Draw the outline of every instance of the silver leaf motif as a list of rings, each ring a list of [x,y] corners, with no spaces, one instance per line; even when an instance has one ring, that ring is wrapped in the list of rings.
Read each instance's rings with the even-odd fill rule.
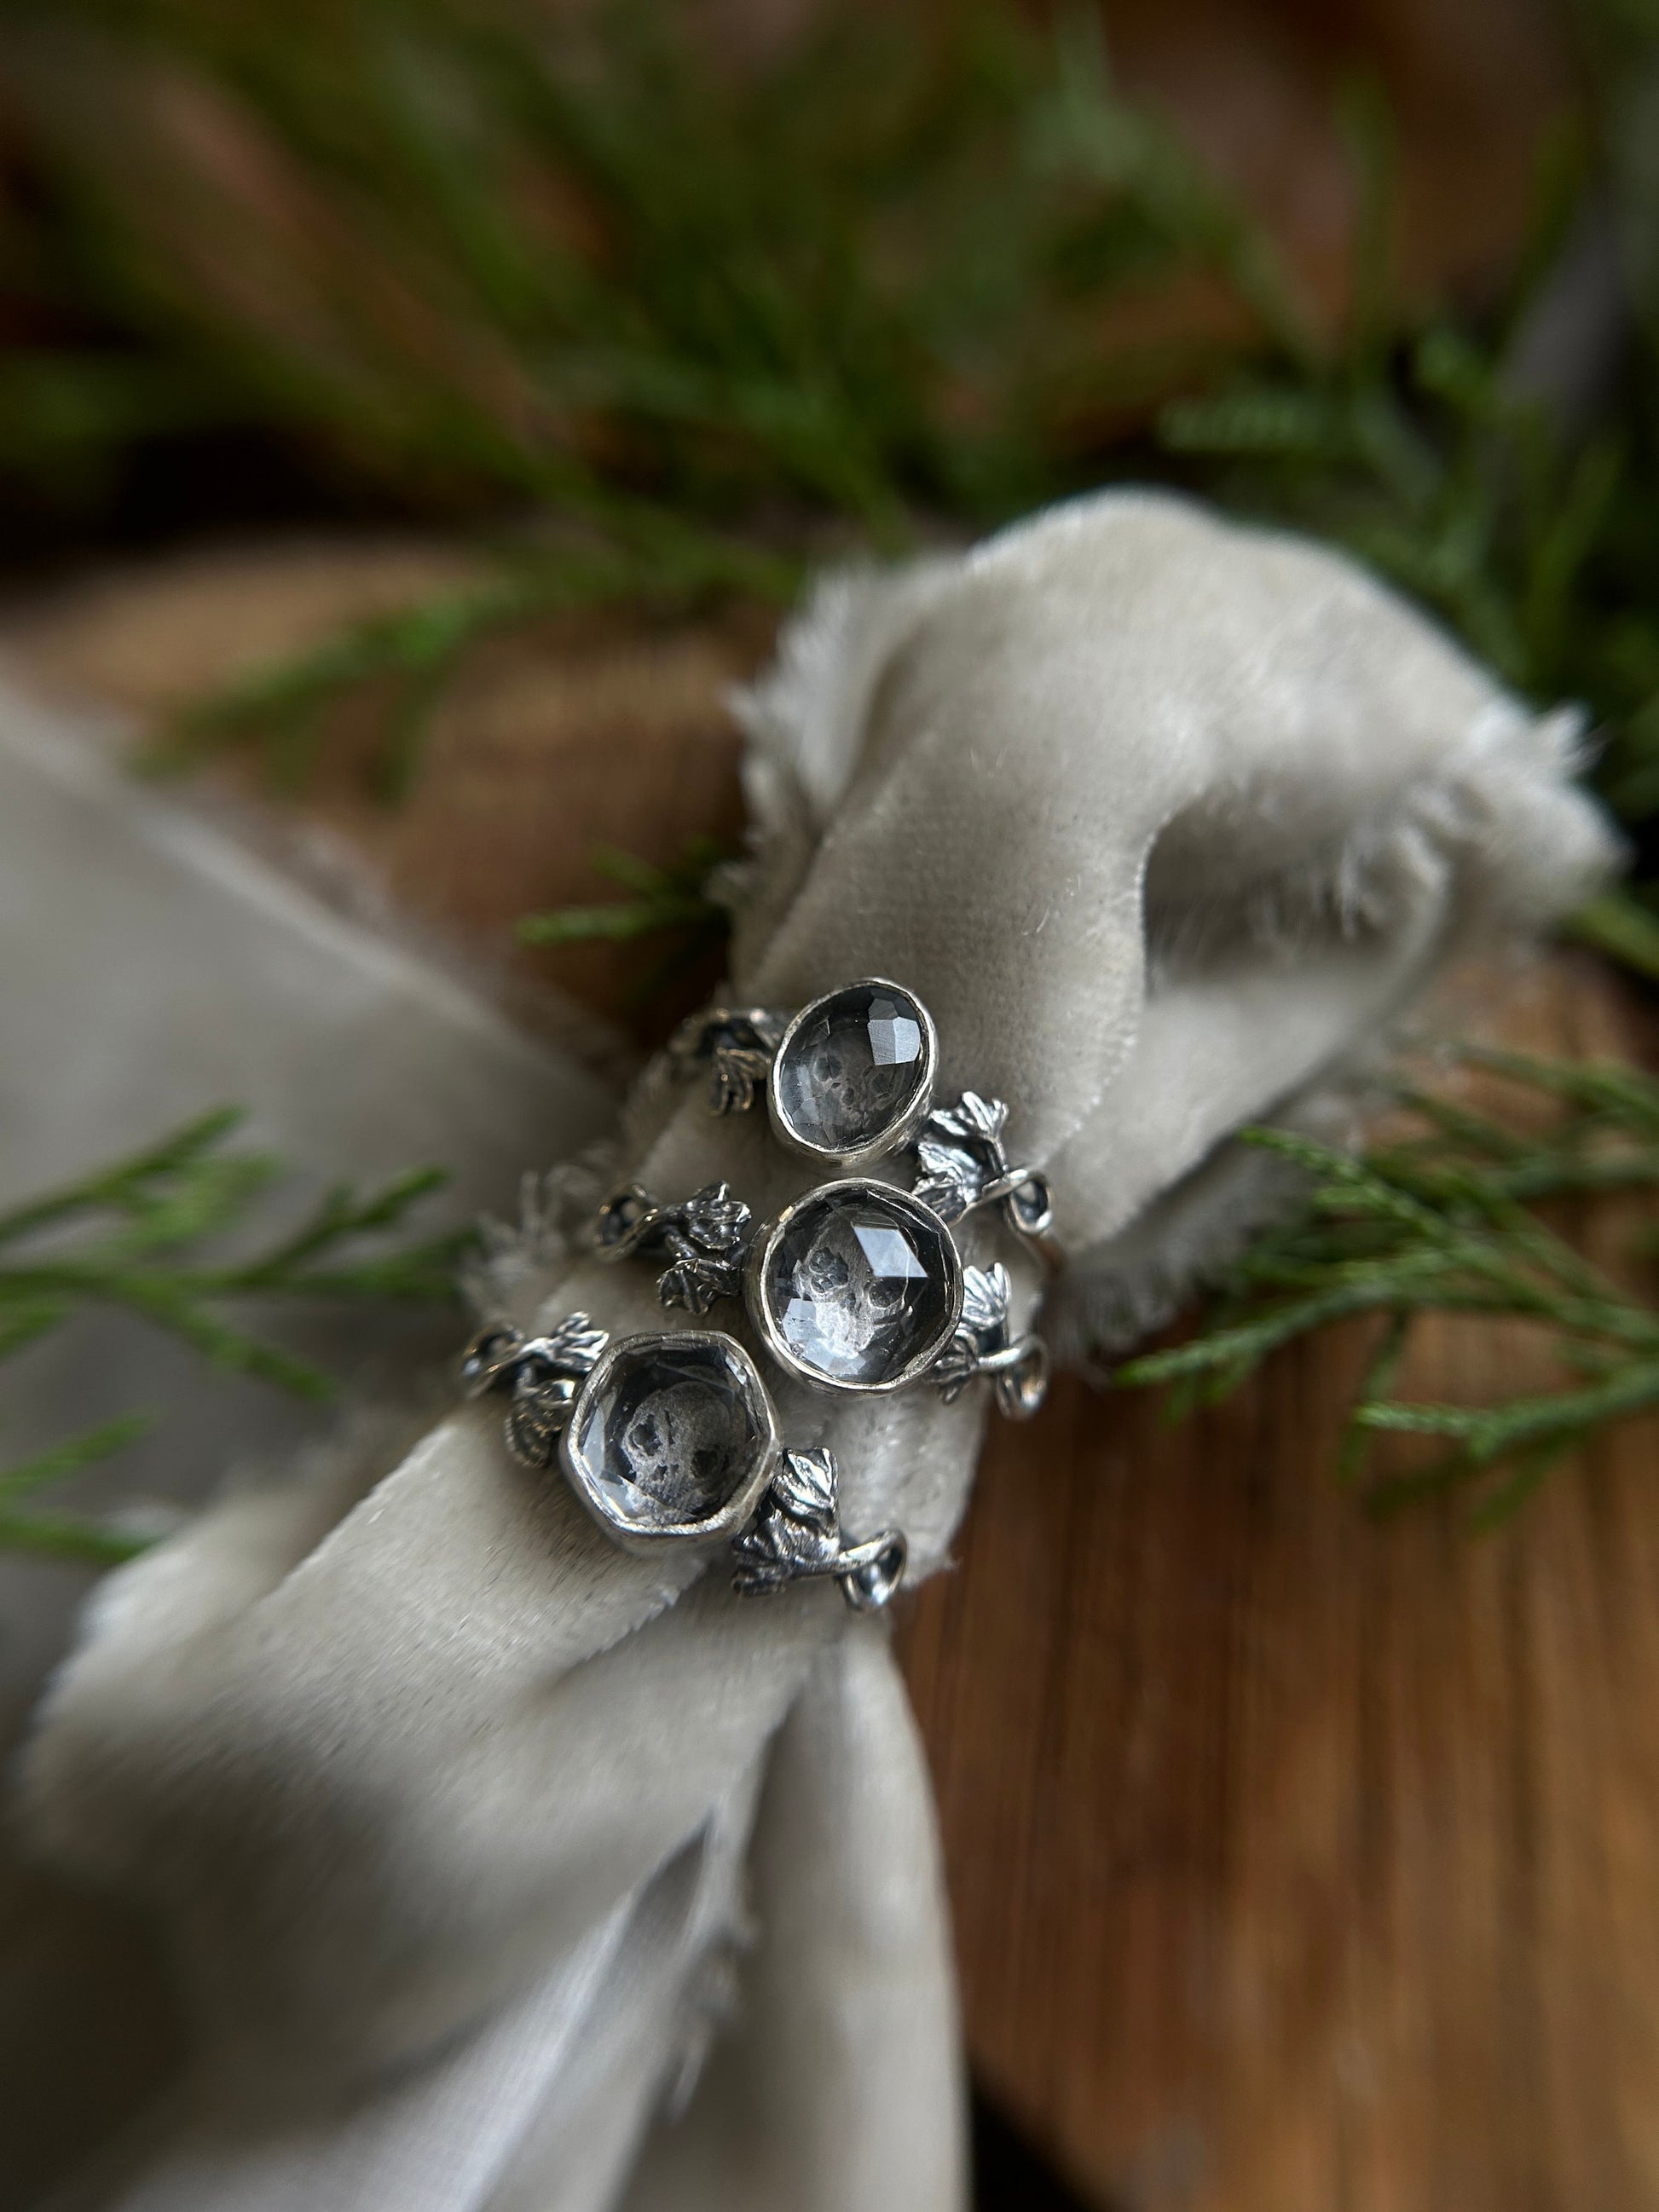
[[[527,1375],[520,1377],[505,1423],[509,1448],[522,1463],[542,1470],[551,1467],[556,1460],[560,1438],[568,1425],[577,1386],[570,1378],[554,1378],[538,1384]]]
[[[956,1108],[939,1109],[932,1118],[940,1126],[966,1139],[990,1146],[1000,1143],[1009,1110],[1003,1101],[986,1099],[972,1091],[963,1091]]]
[[[773,1498],[778,1508],[796,1522],[833,1542],[837,1531],[837,1492],[836,1464],[832,1454],[825,1449],[785,1452],[772,1486]]]
[[[716,1007],[687,1018],[668,1045],[669,1060],[679,1073],[690,1074],[703,1065],[709,1069],[710,1106],[718,1115],[749,1110],[766,1082],[774,1055],[790,1019],[787,1012],[776,1009]]]
[[[829,1449],[785,1451],[756,1523],[733,1542],[733,1588],[752,1595],[781,1589],[794,1580],[828,1575],[837,1579],[848,1604],[857,1610],[872,1610],[886,1603],[902,1577],[906,1557],[904,1538],[896,1530],[887,1530],[862,1544],[849,1547],[840,1527],[836,1463]]]
[[[663,1206],[637,1182],[622,1186],[603,1203],[594,1225],[593,1242],[600,1257],[617,1261],[640,1253],[669,1261],[658,1279],[660,1303],[702,1315],[718,1300],[739,1296],[754,1226],[752,1211],[720,1182],[705,1186],[684,1202]]]
[[[749,1111],[767,1079],[772,1058],[770,1052],[735,1044],[718,1045],[711,1056],[710,1100],[713,1110],[718,1115]]]
[[[665,1307],[682,1306],[698,1315],[706,1312],[718,1299],[739,1296],[752,1225],[752,1212],[744,1202],[732,1198],[728,1185],[722,1182],[705,1186],[681,1206],[663,1210],[662,1244],[672,1261],[659,1279],[659,1296]]]
[[[914,1147],[920,1171],[912,1194],[950,1224],[960,1218],[975,1203],[982,1177],[973,1153],[966,1148],[925,1132],[917,1138]]]
[[[566,1316],[548,1334],[528,1339],[509,1323],[494,1322],[477,1333],[460,1363],[462,1379],[470,1397],[510,1392],[512,1401],[504,1425],[508,1447],[520,1462],[539,1469],[551,1466],[580,1384],[599,1360],[609,1340],[607,1331],[597,1326],[584,1310]]]
[[[584,1376],[597,1362],[608,1340],[609,1332],[593,1322],[586,1311],[577,1310],[562,1319],[550,1333],[536,1340],[552,1362]]]
[[[734,1542],[734,1588],[750,1594],[778,1589],[803,1576],[830,1571],[841,1550],[835,1462],[828,1450],[785,1451],[756,1524]]]
[[[1052,1201],[1047,1178],[1037,1171],[1012,1164],[1002,1137],[1009,1112],[1005,1103],[965,1091],[954,1107],[934,1108],[913,1146],[919,1172],[912,1194],[951,1223],[982,1204],[999,1203],[1010,1226],[1024,1237],[1037,1241],[1046,1235],[1052,1221]]]
[[[1011,1304],[1012,1285],[1006,1268],[1000,1261],[986,1270],[972,1266],[964,1268],[964,1295],[961,1328],[987,1338],[1005,1329]]]
[[[987,1358],[1006,1348],[1009,1341],[1007,1324],[1012,1288],[1006,1269],[1000,1262],[987,1270],[969,1266],[963,1270],[964,1290],[963,1314],[954,1334],[931,1372],[945,1402],[953,1402],[966,1386],[981,1372]]]
[[[1036,1411],[1047,1390],[1048,1354],[1040,1340],[1031,1334],[1014,1339],[1008,1326],[1012,1286],[1006,1269],[999,1262],[989,1268],[965,1267],[963,1316],[953,1335],[930,1372],[945,1403],[952,1402],[971,1382],[982,1375],[992,1378],[1000,1410],[1009,1419],[1025,1419]]]

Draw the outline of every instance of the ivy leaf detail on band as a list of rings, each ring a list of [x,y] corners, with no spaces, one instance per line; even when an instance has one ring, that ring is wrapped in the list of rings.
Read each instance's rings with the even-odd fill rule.
[[[848,1545],[840,1524],[836,1462],[829,1449],[785,1450],[765,1503],[753,1527],[734,1542],[734,1588],[748,1595],[771,1592],[804,1577],[835,1577],[848,1605],[859,1611],[878,1609],[891,1596],[904,1572],[908,1551],[902,1534],[891,1528],[859,1545]]]
[[[476,1335],[461,1361],[461,1379],[467,1396],[476,1399],[492,1393],[508,1393],[511,1401],[505,1424],[508,1448],[526,1465],[550,1468],[557,1457],[560,1439],[581,1385],[598,1362],[609,1340],[608,1332],[594,1324],[585,1311],[567,1316],[550,1334],[528,1338],[506,1322],[493,1324]]]
[[[1006,1269],[999,1262],[989,1268],[965,1267],[963,1313],[955,1333],[934,1364],[930,1378],[937,1383],[945,1402],[952,1402],[973,1380],[988,1376],[993,1382],[1000,1410],[1008,1419],[1027,1419],[1039,1409],[1049,1379],[1047,1347],[1036,1334],[1012,1335],[1009,1324],[1012,1285]]]
[[[753,1212],[744,1202],[733,1197],[725,1181],[706,1185],[684,1201],[662,1206],[636,1182],[623,1186],[604,1201],[594,1224],[593,1243],[599,1257],[617,1261],[637,1255],[670,1261],[658,1279],[661,1304],[702,1316],[719,1300],[740,1296],[753,1232]]]
[[[1044,1237],[1052,1224],[1052,1199],[1047,1178],[1036,1170],[1011,1164],[1003,1138],[1009,1109],[1004,1102],[967,1091],[954,1107],[933,1109],[913,1146],[920,1170],[913,1194],[951,1223],[983,1205],[999,1203],[1009,1226],[1027,1240]]]
[[[761,1008],[741,1009],[716,1007],[689,1018],[668,1043],[670,1060],[682,1073],[708,1067],[711,1109],[720,1115],[749,1110],[766,1085],[775,1054],[790,1020],[787,1013]]]

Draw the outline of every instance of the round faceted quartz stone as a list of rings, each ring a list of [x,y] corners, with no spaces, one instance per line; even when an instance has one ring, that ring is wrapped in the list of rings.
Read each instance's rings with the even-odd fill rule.
[[[769,1462],[774,1437],[759,1379],[745,1353],[714,1332],[704,1335],[627,1340],[604,1359],[583,1393],[567,1438],[572,1468],[593,1504],[620,1528],[642,1535],[682,1531],[720,1520]]]
[[[850,1160],[889,1148],[911,1129],[932,1082],[933,1044],[929,1018],[917,1000],[895,985],[872,981],[839,989],[804,1009],[779,1049],[772,1076],[774,1112],[783,1133],[812,1152]]]
[[[848,1182],[808,1194],[780,1224],[765,1254],[762,1289],[764,1325],[799,1372],[826,1385],[864,1390],[891,1388],[921,1372],[945,1346],[960,1316],[962,1271],[947,1229],[921,1205],[882,1186]]]

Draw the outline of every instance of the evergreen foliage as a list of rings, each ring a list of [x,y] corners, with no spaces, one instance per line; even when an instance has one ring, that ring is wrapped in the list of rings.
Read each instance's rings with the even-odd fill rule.
[[[0,231],[13,338],[0,347],[0,477],[96,507],[144,452],[238,432],[274,440],[308,471],[470,533],[490,562],[483,582],[351,630],[202,706],[156,750],[158,768],[250,741],[289,783],[307,773],[337,694],[373,683],[392,698],[377,776],[389,804],[418,772],[424,717],[449,672],[481,637],[555,611],[617,601],[679,613],[733,593],[781,607],[814,562],[969,535],[1072,489],[1151,475],[1342,544],[1413,597],[1528,697],[1584,702],[1596,746],[1591,777],[1634,834],[1635,882],[1578,917],[1578,933],[1617,960],[1659,976],[1659,169],[1652,157],[1659,31],[1653,0],[1581,0],[1587,94],[1579,126],[1547,153],[1531,243],[1503,298],[1416,305],[1395,293],[1388,118],[1363,88],[1344,107],[1361,198],[1349,317],[1340,338],[1321,334],[1261,231],[1159,118],[1121,96],[1091,9],[1036,22],[1012,3],[830,11],[822,32],[771,61],[727,66],[680,36],[665,6],[551,10],[516,0],[11,0],[0,22],[0,74],[11,179]],[[1435,1482],[1504,1475],[1486,1502],[1507,1504],[1569,1443],[1647,1401],[1659,1363],[1654,1312],[1592,1272],[1537,1216],[1538,1203],[1652,1182],[1659,1126],[1653,1088],[1631,1072],[1509,1064],[1516,1082],[1559,1095],[1565,1118],[1548,1140],[1419,1097],[1425,1133],[1352,1160],[1264,1132],[1309,1171],[1308,1207],[1248,1255],[1199,1337],[1125,1370],[1194,1394],[1230,1389],[1276,1345],[1345,1313],[1385,1317],[1346,1464],[1383,1428],[1437,1434],[1451,1448]],[[1577,1380],[1540,1397],[1484,1409],[1412,1407],[1389,1395],[1413,1315],[1446,1310],[1540,1322]],[[239,1285],[184,1268],[177,1237],[122,1255],[152,1215],[118,1198],[97,1289],[32,1292],[48,1327],[76,1297],[120,1296],[217,1357],[276,1359],[221,1331],[216,1303]],[[721,918],[705,894],[712,848],[660,872],[610,855],[626,901],[526,921],[528,940],[707,939]],[[1536,371],[1536,339],[1587,247],[1612,234],[1624,250],[1620,341],[1588,411]],[[247,1194],[211,1141],[147,1174],[208,1206]],[[110,1440],[94,1437],[10,1478],[26,1491]],[[313,1253],[264,1287],[318,1288]],[[433,1288],[441,1267],[410,1259],[396,1286]],[[1204,313],[1158,315],[1197,292]]]
[[[677,35],[671,9],[611,5],[563,19],[511,0],[316,0],[295,11],[193,0],[14,0],[0,27],[0,87],[21,127],[30,190],[11,223],[12,278],[46,333],[91,329],[91,342],[52,336],[0,356],[0,470],[52,490],[108,485],[146,440],[240,428],[285,439],[311,467],[471,530],[498,574],[479,589],[360,628],[187,716],[158,757],[178,765],[212,745],[252,738],[288,778],[303,774],[329,697],[374,678],[393,695],[380,782],[394,799],[417,763],[422,720],[447,670],[486,631],[602,599],[682,611],[733,592],[781,606],[813,557],[856,549],[896,555],[930,538],[988,526],[1125,465],[1116,448],[1170,391],[1201,388],[1219,360],[1311,361],[1311,327],[1265,239],[1160,123],[1118,95],[1094,20],[1080,9],[1052,33],[1031,27],[1012,5],[836,12],[804,49],[759,67],[723,69]],[[1201,283],[1214,308],[1161,341],[1115,342],[1109,317]]]
[[[1644,1216],[1631,1255],[1636,1285],[1628,1288],[1586,1261],[1545,1218],[1553,1202],[1659,1190],[1659,1082],[1626,1066],[1563,1063],[1469,1049],[1464,1061],[1561,1109],[1541,1132],[1417,1090],[1399,1094],[1417,1129],[1353,1157],[1282,1131],[1253,1129],[1245,1139],[1283,1155],[1307,1171],[1307,1197],[1290,1216],[1257,1237],[1232,1269],[1198,1333],[1185,1343],[1133,1359],[1117,1372],[1120,1383],[1170,1385],[1172,1413],[1225,1398],[1281,1346],[1337,1322],[1364,1316],[1382,1323],[1350,1419],[1340,1468],[1349,1482],[1365,1482],[1376,1437],[1386,1432],[1438,1439],[1449,1448],[1427,1467],[1371,1480],[1370,1500],[1383,1509],[1454,1487],[1473,1490],[1481,1525],[1502,1520],[1559,1460],[1600,1430],[1659,1405],[1659,1307],[1653,1273],[1659,1240]],[[1524,1323],[1545,1333],[1559,1384],[1488,1406],[1420,1402],[1392,1395],[1413,1327],[1429,1313]]]
[[[305,775],[337,693],[375,682],[390,701],[377,783],[394,802],[417,771],[426,716],[451,669],[489,632],[604,600],[681,611],[732,592],[782,605],[813,558],[978,531],[1073,489],[1153,474],[1340,542],[1425,604],[1526,696],[1584,702],[1599,744],[1595,781],[1642,841],[1659,817],[1659,456],[1654,416],[1658,320],[1638,295],[1654,179],[1621,149],[1620,94],[1659,66],[1643,8],[1593,16],[1613,94],[1545,158],[1532,242],[1502,301],[1421,310],[1401,304],[1391,277],[1392,165],[1386,113],[1361,87],[1343,108],[1359,191],[1351,312],[1340,339],[1321,337],[1267,237],[1160,118],[1122,97],[1088,9],[1035,26],[1005,0],[973,10],[831,10],[821,33],[767,64],[723,67],[678,33],[675,10],[635,4],[554,16],[517,0],[310,0],[299,11],[189,0],[13,0],[0,30],[0,82],[20,128],[26,179],[3,237],[13,285],[46,336],[0,352],[0,471],[86,493],[149,439],[240,427],[287,440],[311,466],[471,529],[496,571],[479,586],[357,627],[186,714],[155,757],[175,767],[222,743],[258,742],[281,781]],[[1521,356],[1562,256],[1616,209],[1635,243],[1628,346],[1592,425],[1560,422]],[[1587,934],[1614,957],[1659,974],[1659,925],[1642,884],[1586,920]],[[1163,342],[1123,336],[1199,285],[1209,309],[1166,318]]]
[[[0,1215],[0,1365],[96,1307],[122,1309],[190,1346],[215,1365],[246,1373],[302,1398],[327,1399],[336,1386],[325,1371],[241,1328],[232,1316],[239,1301],[277,1297],[313,1301],[447,1301],[456,1297],[456,1273],[470,1231],[409,1242],[400,1237],[408,1212],[445,1180],[441,1170],[414,1170],[367,1194],[343,1185],[328,1191],[301,1224],[250,1257],[216,1261],[202,1251],[241,1225],[280,1171],[271,1155],[226,1149],[241,1113],[228,1108],[204,1115],[136,1154]],[[137,1409],[78,1433],[0,1473],[0,1548],[108,1565],[143,1549],[143,1540],[85,1516],[36,1504],[41,1492],[131,1443],[152,1425],[153,1413]]]

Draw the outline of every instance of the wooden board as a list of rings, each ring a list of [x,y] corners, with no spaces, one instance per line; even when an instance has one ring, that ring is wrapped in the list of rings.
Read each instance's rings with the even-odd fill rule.
[[[1553,1482],[1510,1531],[1479,1539],[1439,1510],[1376,1526],[1331,1480],[1334,1433],[1363,1347],[1329,1339],[1286,1357],[1228,1407],[1170,1431],[1150,1401],[1061,1382],[1036,1424],[994,1430],[954,1569],[910,1601],[901,1644],[934,1769],[957,1920],[968,2036],[978,2075],[1093,2203],[1172,2212],[1635,2212],[1659,2202],[1659,1531],[1652,1426],[1632,1427]],[[345,782],[326,781],[295,814],[349,840],[422,917],[481,941],[524,906],[595,896],[585,849],[600,836],[666,858],[686,832],[735,818],[734,744],[719,692],[757,649],[750,638],[611,635],[541,641],[447,708],[413,813],[385,818]],[[297,554],[245,563],[233,591],[222,562],[120,582],[12,625],[12,643],[40,672],[153,710],[258,646],[295,642],[346,600],[409,587],[408,551],[329,556],[328,590],[308,590]],[[1509,1034],[1546,1049],[1647,1052],[1649,1021],[1597,968],[1560,960],[1515,1003]],[[1447,1394],[1525,1380],[1535,1354],[1523,1342],[1430,1335],[1407,1382]],[[616,968],[573,971],[590,1006],[615,1007]]]
[[[1291,1350],[1231,1404],[1171,1430],[1142,1393],[1103,1396],[1068,1378],[1029,1430],[994,1430],[954,1573],[919,1592],[903,1632],[906,1664],[939,1787],[971,2045],[982,2080],[1096,2203],[1203,2212],[1485,2212],[1652,2206],[1659,2184],[1659,1424],[1635,1423],[1561,1474],[1501,1534],[1473,1535],[1458,1510],[1420,1507],[1379,1525],[1332,1480],[1335,1437],[1364,1350],[1352,1334]],[[1504,1024],[1516,1042],[1574,1054],[1650,1051],[1653,1025],[1589,963],[1563,958],[1519,997]],[[1536,1349],[1517,1335],[1426,1328],[1401,1389],[1450,1399],[1536,1382]]]

